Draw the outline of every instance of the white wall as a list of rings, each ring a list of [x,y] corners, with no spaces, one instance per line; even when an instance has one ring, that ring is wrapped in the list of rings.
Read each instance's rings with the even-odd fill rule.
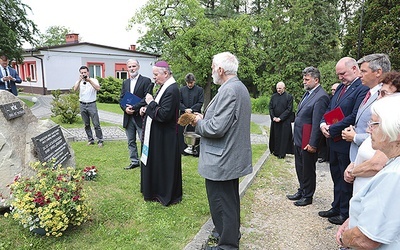
[[[79,77],[79,69],[82,65],[86,65],[93,62],[104,63],[105,71],[105,77],[111,76],[115,77],[115,63],[125,64],[128,59],[132,58],[138,60],[141,66],[140,71],[141,74],[152,79],[152,66],[157,59],[156,56],[138,53],[139,52],[109,48],[111,47],[94,46],[86,44],[81,45],[79,45],[51,48],[47,50],[41,50],[39,55],[37,56],[43,58],[45,81],[45,85],[49,91],[59,89],[66,90],[71,89]],[[37,81],[30,84],[27,82],[23,82],[21,86],[43,87],[42,77],[41,62],[39,59],[30,56],[26,56],[24,61],[36,61],[37,73]]]

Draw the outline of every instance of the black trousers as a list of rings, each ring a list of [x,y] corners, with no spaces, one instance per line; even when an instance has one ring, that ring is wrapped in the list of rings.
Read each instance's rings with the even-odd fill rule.
[[[300,187],[299,187],[298,191],[301,192],[304,198],[312,198],[315,192],[316,186],[316,162],[318,157],[318,153],[310,153],[302,149],[301,147],[295,146],[295,166],[298,179]]]
[[[226,250],[235,249],[239,249],[240,221],[240,207],[239,184],[239,179],[235,179],[226,181],[214,181],[205,179],[205,183],[211,216],[215,227],[215,231],[220,235],[218,246],[222,249]]]
[[[334,185],[334,200],[332,203],[332,208],[336,211],[341,213],[339,214],[348,219],[349,215],[349,202],[352,196],[353,187],[353,183],[348,183],[344,181],[344,172],[350,162],[349,156],[348,152],[347,154],[341,153],[331,150],[330,153],[330,169],[331,175]]]

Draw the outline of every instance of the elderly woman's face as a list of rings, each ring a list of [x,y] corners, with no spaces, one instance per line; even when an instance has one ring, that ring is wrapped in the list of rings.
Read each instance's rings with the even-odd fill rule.
[[[386,145],[386,147],[387,147],[389,140],[389,138],[384,136],[384,135],[380,127],[380,122],[379,117],[373,114],[372,113],[371,119],[368,124],[368,131],[371,135],[372,147],[375,150],[379,150],[384,151]]]

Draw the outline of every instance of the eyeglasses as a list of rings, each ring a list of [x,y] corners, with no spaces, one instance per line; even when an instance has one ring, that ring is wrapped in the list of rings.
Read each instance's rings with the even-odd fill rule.
[[[390,92],[389,92],[385,90],[380,90],[379,93],[381,97],[389,96],[390,95],[394,93]]]
[[[374,125],[375,126],[380,124],[380,122],[375,122],[370,120],[370,122],[369,120],[367,124],[369,129],[372,129]]]

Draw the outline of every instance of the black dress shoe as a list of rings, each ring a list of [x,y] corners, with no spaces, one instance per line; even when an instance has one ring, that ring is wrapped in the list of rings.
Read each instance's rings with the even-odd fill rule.
[[[312,198],[301,198],[301,199],[295,202],[294,203],[295,206],[306,206],[312,204]]]
[[[298,192],[292,195],[286,195],[286,197],[290,200],[298,200],[302,198],[302,196],[301,192]]]
[[[344,217],[340,215],[339,215],[332,217],[328,218],[328,221],[333,224],[340,225],[341,225],[345,222],[347,218]]]
[[[322,217],[328,218],[332,217],[337,216],[340,214],[337,212],[332,208],[330,210],[326,211],[321,211],[317,214]]]
[[[136,168],[137,168],[141,165],[137,164],[132,164],[134,163],[131,164],[123,169],[128,170],[133,169]]]

